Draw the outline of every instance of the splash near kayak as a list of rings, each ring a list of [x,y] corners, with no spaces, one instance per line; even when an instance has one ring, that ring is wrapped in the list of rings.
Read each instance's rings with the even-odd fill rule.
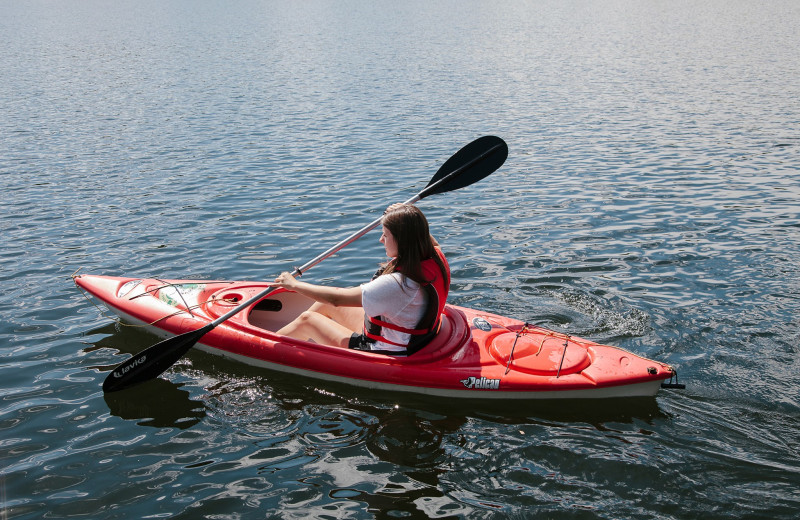
[[[622,349],[567,335],[495,314],[453,305],[445,306],[440,332],[428,345],[412,355],[401,357],[322,345],[278,335],[274,332],[294,319],[311,305],[312,300],[297,293],[277,289],[264,298],[256,300],[205,334],[194,346],[206,352],[223,356],[257,367],[365,388],[461,399],[534,399],[635,397],[655,395],[664,381],[675,378],[675,371],[668,365],[642,357]],[[129,323],[142,325],[162,337],[171,337],[204,328],[268,287],[267,283],[143,279],[77,274],[75,283]]]

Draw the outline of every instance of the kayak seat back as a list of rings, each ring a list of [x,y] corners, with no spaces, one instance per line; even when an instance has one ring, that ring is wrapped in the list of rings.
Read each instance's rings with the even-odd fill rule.
[[[437,333],[424,347],[404,358],[404,363],[425,364],[452,355],[454,351],[461,349],[470,336],[470,331],[467,320],[462,312],[447,305],[441,317],[441,324]]]

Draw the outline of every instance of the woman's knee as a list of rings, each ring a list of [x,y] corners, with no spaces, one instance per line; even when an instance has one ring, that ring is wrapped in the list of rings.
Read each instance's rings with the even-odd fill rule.
[[[310,310],[305,310],[296,318],[295,322],[299,324],[307,324],[316,322],[322,315],[314,311]]]

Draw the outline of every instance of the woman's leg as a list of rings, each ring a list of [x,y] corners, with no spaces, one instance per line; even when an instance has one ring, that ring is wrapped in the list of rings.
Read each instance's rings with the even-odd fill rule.
[[[324,303],[316,302],[307,310],[310,312],[315,312],[327,317],[349,329],[353,332],[362,332],[364,321],[364,312],[362,307],[338,307]]]
[[[348,347],[350,338],[354,331],[335,321],[329,317],[317,312],[309,310],[304,312],[293,321],[276,332],[283,335],[302,340],[315,342],[324,345],[331,345],[346,348]]]

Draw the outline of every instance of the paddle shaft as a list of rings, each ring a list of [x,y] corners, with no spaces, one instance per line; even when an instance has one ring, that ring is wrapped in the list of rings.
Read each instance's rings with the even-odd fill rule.
[[[293,277],[301,276],[308,270],[360,238],[382,223],[382,216],[355,233],[349,236],[308,262],[290,272]],[[487,157],[503,146],[496,145],[440,179],[435,183],[428,186],[419,193],[403,204],[413,204],[432,193],[468,168]],[[211,322],[209,330],[224,322],[252,304],[265,297],[275,290],[275,287],[269,287],[241,304],[235,308]]]
[[[348,237],[337,244],[300,267],[296,267],[290,274],[294,277],[298,277],[314,266],[336,253],[353,242],[357,240],[376,227],[381,223],[382,217],[377,219],[354,234]],[[241,304],[227,313],[214,320],[211,325],[215,327],[238,313],[245,308],[268,295],[277,289],[274,287],[269,287]],[[405,204],[410,204],[420,199],[414,198]]]

